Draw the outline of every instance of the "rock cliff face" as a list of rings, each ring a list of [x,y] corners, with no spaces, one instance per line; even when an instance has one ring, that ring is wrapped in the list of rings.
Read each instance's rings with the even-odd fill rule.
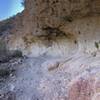
[[[23,58],[12,61],[13,60],[9,60],[9,62],[4,63],[0,63],[0,67],[9,65],[12,69],[14,67],[16,70],[16,74],[14,77],[10,76],[7,80],[6,90],[11,92],[7,92],[0,96],[1,99],[8,100],[11,98],[13,100],[100,100],[100,28],[99,30],[100,24],[100,0],[25,0],[25,9],[22,13],[17,15],[10,19],[0,22],[0,39],[5,45],[7,50],[11,52],[13,50],[20,50],[24,56],[29,57],[26,59]],[[5,90],[3,87],[1,90]],[[13,58],[14,59],[15,55]]]

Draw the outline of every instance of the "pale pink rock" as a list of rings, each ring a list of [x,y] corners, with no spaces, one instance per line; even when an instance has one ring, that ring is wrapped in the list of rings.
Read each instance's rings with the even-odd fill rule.
[[[82,78],[80,79],[79,80],[74,82],[70,88],[69,93],[68,97],[69,95],[68,100],[91,100],[94,90],[93,92],[93,82],[92,84],[90,80],[87,80]]]

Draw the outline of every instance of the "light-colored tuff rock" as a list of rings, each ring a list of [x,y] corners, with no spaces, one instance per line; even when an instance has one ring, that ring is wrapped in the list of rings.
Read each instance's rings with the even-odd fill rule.
[[[0,62],[0,68],[6,68],[8,66],[16,71],[8,75],[8,76],[4,81],[0,83],[0,99],[3,100],[14,100],[100,100],[100,1],[98,0],[25,0],[25,10],[21,13],[11,18],[0,23],[0,37],[1,43],[6,44],[0,46],[1,50],[6,46],[6,50],[10,51],[14,50],[18,50],[22,52],[23,56],[20,60],[20,58],[15,59],[15,57],[11,58],[9,61],[4,63]]]

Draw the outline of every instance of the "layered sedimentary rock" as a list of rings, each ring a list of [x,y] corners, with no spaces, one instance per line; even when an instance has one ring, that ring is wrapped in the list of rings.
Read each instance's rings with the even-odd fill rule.
[[[23,54],[23,56],[29,57],[22,62],[20,63],[15,63],[9,62],[12,66],[16,66],[17,70],[16,77],[8,82],[10,91],[16,95],[16,100],[99,100],[100,98],[100,59],[100,28],[99,30],[100,24],[100,0],[25,0],[25,9],[22,13],[17,15],[10,19],[0,22],[0,38],[6,45],[6,49],[10,51],[11,50],[20,50]]]

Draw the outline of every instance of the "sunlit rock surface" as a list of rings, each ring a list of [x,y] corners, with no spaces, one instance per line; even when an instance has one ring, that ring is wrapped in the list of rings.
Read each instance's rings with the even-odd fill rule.
[[[0,23],[0,59],[3,59],[2,56],[8,61],[4,62],[0,62],[0,71],[4,70],[0,75],[0,99],[3,100],[100,100],[100,1],[98,0],[25,0],[25,9],[22,13]],[[10,52],[9,55],[11,54],[9,61],[7,54],[6,56],[5,50]],[[11,52],[17,51],[16,55],[14,55]],[[7,73],[3,72],[6,71]],[[5,60],[0,60],[3,61]]]

